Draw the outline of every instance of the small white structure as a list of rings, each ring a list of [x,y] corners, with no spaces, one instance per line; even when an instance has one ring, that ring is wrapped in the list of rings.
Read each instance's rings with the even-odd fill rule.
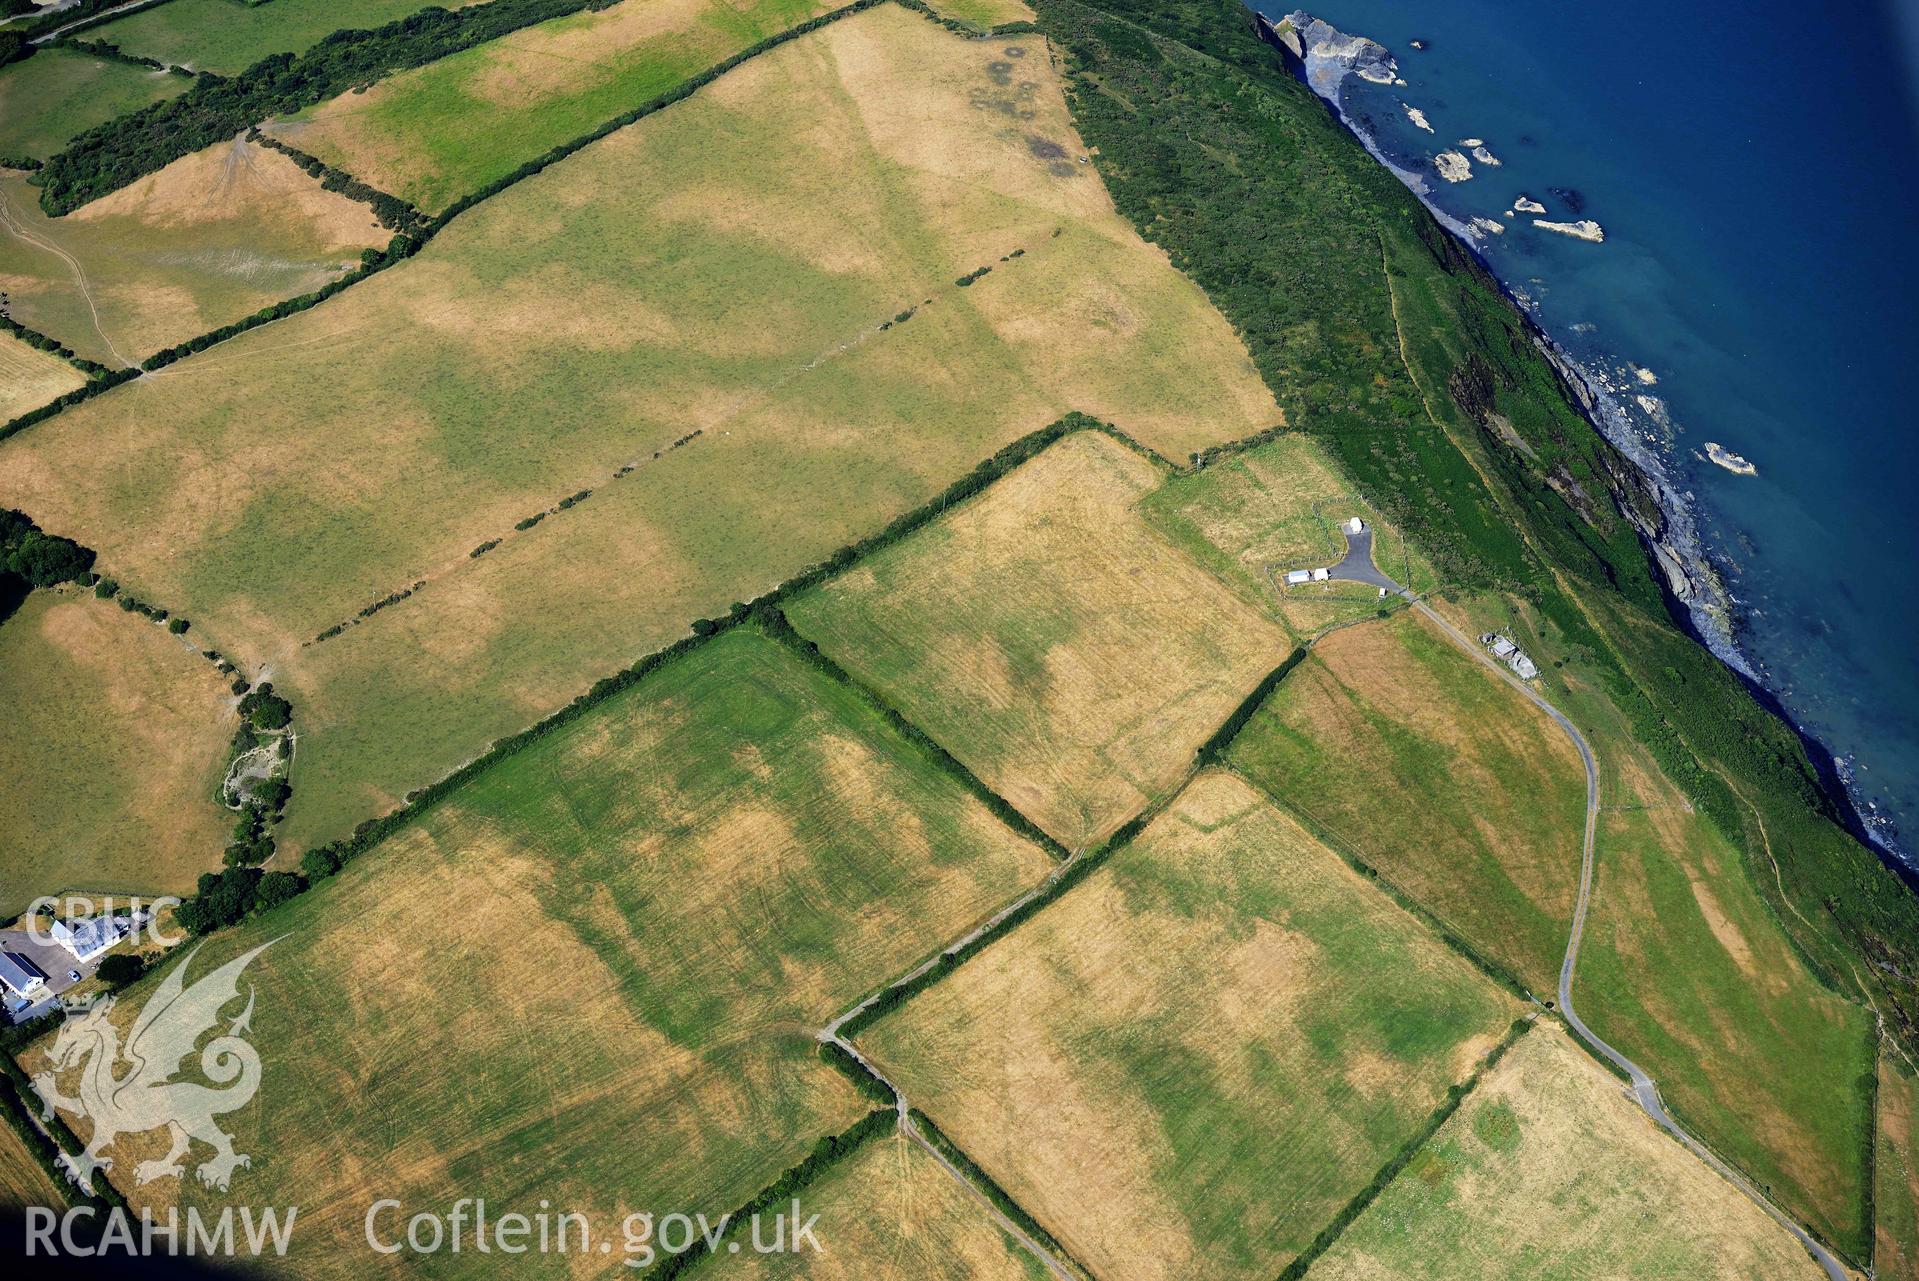
[[[46,975],[33,961],[21,953],[10,951],[0,951],[0,983],[17,997],[29,1000],[37,999],[46,992]]]
[[[1303,569],[1298,569],[1286,573],[1286,581],[1288,585],[1302,585],[1308,583],[1311,577],[1310,571]]]
[[[50,928],[51,937],[81,962],[87,962],[102,954],[128,935],[132,927],[132,920],[125,916],[104,916],[74,921],[56,921]]]
[[[1534,680],[1538,675],[1538,669],[1532,660],[1510,639],[1501,634],[1489,632],[1481,635],[1480,642],[1497,658],[1503,661],[1512,672],[1523,680]]]
[[[1360,517],[1354,516],[1349,521],[1347,527],[1349,532],[1356,535],[1362,533],[1365,527],[1363,522]]]
[[[1311,579],[1315,582],[1326,582],[1330,580],[1330,569],[1326,568],[1317,568],[1311,571]]]

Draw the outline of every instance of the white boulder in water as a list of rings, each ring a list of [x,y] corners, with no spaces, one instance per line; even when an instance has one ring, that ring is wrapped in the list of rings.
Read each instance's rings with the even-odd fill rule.
[[[1429,133],[1433,133],[1434,129],[1421,109],[1409,105],[1402,102],[1402,106],[1409,121],[1418,128]]]
[[[1574,222],[1558,222],[1535,218],[1533,222],[1536,227],[1545,230],[1594,243],[1601,243],[1606,238],[1603,229],[1596,221],[1585,219]]]
[[[1466,157],[1455,151],[1440,152],[1434,159],[1434,167],[1442,178],[1451,183],[1463,182],[1472,178],[1471,166]]]
[[[1542,214],[1546,212],[1546,206],[1539,202],[1532,200],[1529,196],[1522,194],[1514,202],[1514,207],[1518,212],[1533,214]]]

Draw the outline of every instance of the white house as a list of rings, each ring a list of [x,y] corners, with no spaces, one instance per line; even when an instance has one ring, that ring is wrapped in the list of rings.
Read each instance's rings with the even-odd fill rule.
[[[11,992],[19,997],[30,1000],[37,999],[46,992],[46,974],[31,959],[20,953],[9,951],[0,951],[0,982]]]
[[[1364,531],[1364,524],[1360,517],[1354,516],[1349,521],[1347,527],[1349,532],[1356,535]]]
[[[1308,582],[1311,577],[1310,571],[1303,569],[1298,569],[1286,573],[1286,581],[1288,585],[1302,585]]]
[[[67,950],[80,962],[90,961],[115,945],[130,932],[132,921],[126,916],[104,916],[73,921],[57,921],[49,928],[53,939]]]

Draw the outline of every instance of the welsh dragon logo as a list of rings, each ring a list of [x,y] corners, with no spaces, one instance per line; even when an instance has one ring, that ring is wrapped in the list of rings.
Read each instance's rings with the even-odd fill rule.
[[[113,1158],[102,1154],[122,1135],[136,1135],[164,1127],[170,1131],[170,1149],[163,1159],[142,1161],[135,1169],[136,1184],[182,1175],[194,1139],[215,1149],[212,1156],[197,1167],[197,1176],[205,1186],[225,1191],[235,1169],[251,1164],[214,1118],[244,1106],[255,1095],[261,1080],[260,1056],[244,1034],[249,1032],[254,999],[250,987],[245,1008],[198,1052],[200,1070],[218,1089],[192,1081],[173,1081],[205,1032],[217,1028],[224,1008],[239,998],[238,978],[270,941],[185,986],[183,978],[199,947],[172,968],[135,1017],[123,1046],[112,1014],[116,998],[106,997],[62,1024],[49,1053],[52,1068],[31,1078],[47,1121],[59,1110],[92,1124],[85,1151],[67,1161],[80,1184],[90,1192],[94,1170],[111,1170]],[[77,1098],[61,1093],[56,1078],[77,1067],[81,1072]]]

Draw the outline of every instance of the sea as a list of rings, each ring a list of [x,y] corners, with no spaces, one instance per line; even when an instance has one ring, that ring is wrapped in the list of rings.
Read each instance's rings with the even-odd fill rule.
[[[1616,0],[1604,5],[1538,0],[1323,0],[1305,12],[1386,47],[1403,85],[1345,77],[1342,105],[1351,125],[1477,248],[1490,268],[1606,396],[1613,431],[1664,472],[1730,595],[1730,610],[1695,622],[1831,757],[1869,833],[1910,871],[1919,841],[1919,267],[1919,0],[1863,0],[1829,8],[1762,0],[1735,5],[1687,0]],[[1537,227],[1534,220],[1598,223],[1599,244]],[[1754,470],[1741,475],[1710,460],[1709,442]],[[1438,158],[1450,150],[1471,175],[1447,181]],[[1297,6],[1259,6],[1276,21]]]

